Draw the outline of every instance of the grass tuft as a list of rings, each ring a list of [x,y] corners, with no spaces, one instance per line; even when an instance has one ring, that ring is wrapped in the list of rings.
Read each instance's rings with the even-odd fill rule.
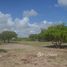
[[[0,49],[0,52],[2,52],[6,53],[8,51],[4,49]]]

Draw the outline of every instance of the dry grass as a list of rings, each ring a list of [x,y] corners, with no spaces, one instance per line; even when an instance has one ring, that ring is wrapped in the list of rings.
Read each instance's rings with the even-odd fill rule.
[[[38,46],[43,46],[51,44],[51,42],[44,42],[32,41],[19,41],[16,43],[27,45]]]
[[[6,53],[2,52],[0,52],[0,67],[67,67],[67,49],[63,49],[49,48],[44,48],[40,47],[32,46],[31,45],[33,42],[29,45],[18,44],[14,44],[0,45],[1,49],[2,47],[5,51],[6,50],[8,51]],[[44,55],[39,55],[42,54]]]

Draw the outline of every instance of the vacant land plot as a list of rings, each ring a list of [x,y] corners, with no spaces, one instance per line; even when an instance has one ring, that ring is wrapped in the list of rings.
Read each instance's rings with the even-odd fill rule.
[[[0,67],[67,67],[67,49],[63,49],[49,48],[45,48],[38,46],[37,47],[35,46],[30,45],[18,44],[8,44],[6,45],[0,45]]]
[[[38,46],[45,46],[53,44],[50,42],[45,42],[33,41],[17,41],[17,43],[27,45]]]

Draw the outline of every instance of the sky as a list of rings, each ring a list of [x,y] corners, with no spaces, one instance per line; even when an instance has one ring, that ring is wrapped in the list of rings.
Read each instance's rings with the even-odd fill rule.
[[[0,0],[0,32],[7,30],[10,31],[15,31],[18,35],[23,37],[27,37],[31,34],[36,34],[40,33],[41,29],[43,29],[47,28],[52,25],[54,24],[63,23],[67,24],[67,0]]]

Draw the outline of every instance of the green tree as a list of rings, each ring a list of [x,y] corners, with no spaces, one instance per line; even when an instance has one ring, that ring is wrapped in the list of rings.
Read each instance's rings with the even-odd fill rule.
[[[67,42],[67,26],[66,26],[63,24],[58,24],[60,25],[56,25],[48,27],[48,29],[44,29],[40,32],[42,33],[36,34],[34,34],[30,35],[31,40],[46,41],[52,41],[53,44],[57,46],[62,46],[60,45],[64,42]]]
[[[16,38],[17,36],[17,34],[15,32],[11,31],[3,31],[1,34],[1,38],[5,43],[7,41],[9,44],[10,40],[11,40]]]
[[[32,34],[29,36],[30,40],[35,41],[39,40],[38,39],[38,35],[36,34]]]
[[[49,41],[52,41],[52,43],[58,46],[59,44],[59,47],[62,43],[63,42],[67,41],[67,26],[65,26],[63,24],[57,25],[49,27],[46,31],[43,31],[45,32],[40,34],[44,34],[44,38]]]

